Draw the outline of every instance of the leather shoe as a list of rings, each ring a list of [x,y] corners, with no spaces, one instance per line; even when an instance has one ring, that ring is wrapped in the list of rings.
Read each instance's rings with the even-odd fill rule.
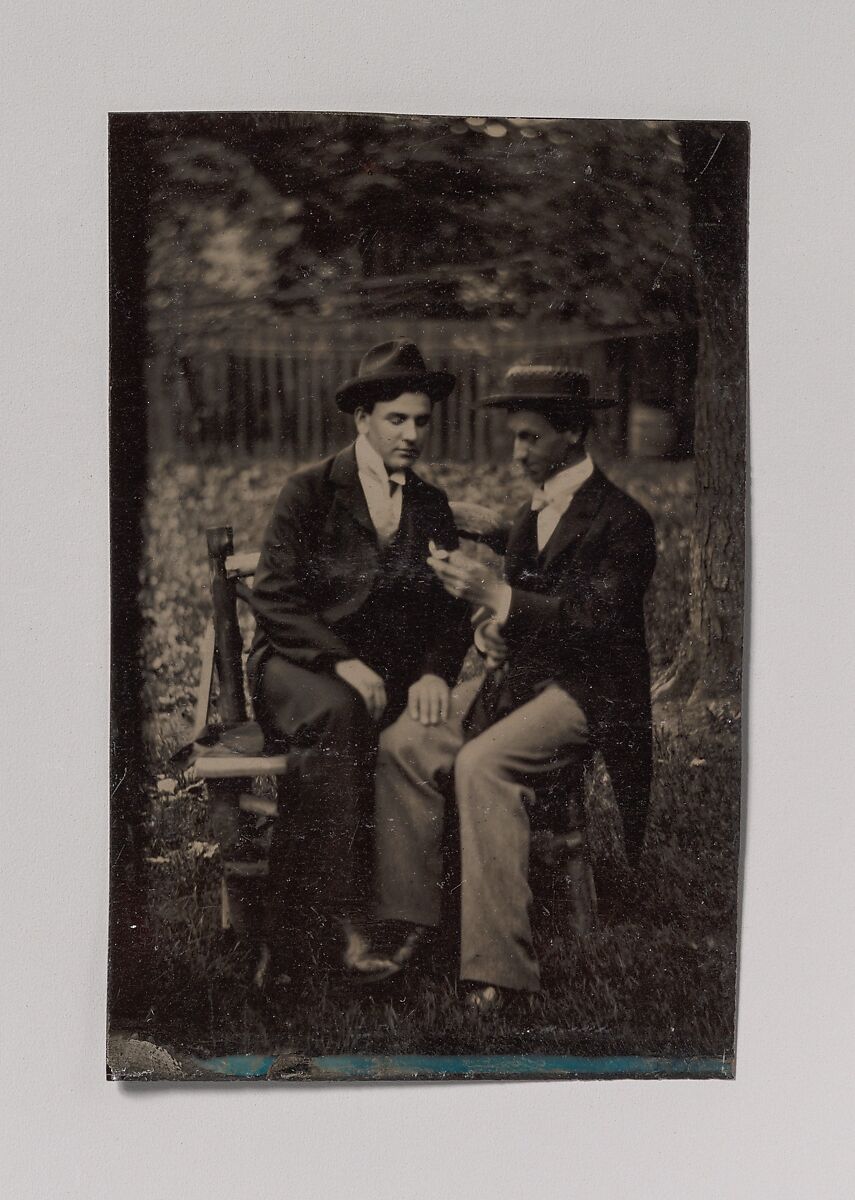
[[[499,1010],[504,1002],[503,990],[494,985],[481,985],[468,992],[465,1003],[467,1010],[478,1016],[484,1016],[491,1015]]]
[[[392,956],[392,960],[401,967],[408,965],[414,956],[422,950],[429,937],[430,931],[428,927],[417,925],[412,925],[407,930],[403,939]]]
[[[346,942],[343,958],[343,962],[348,974],[355,982],[374,983],[390,978],[401,970],[401,965],[391,957],[379,953],[373,949],[367,937],[352,925],[345,928]]]

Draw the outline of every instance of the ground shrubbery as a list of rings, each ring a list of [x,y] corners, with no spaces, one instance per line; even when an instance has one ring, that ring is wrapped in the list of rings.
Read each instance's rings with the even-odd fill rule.
[[[480,1025],[462,1015],[454,987],[453,943],[438,946],[434,973],[414,975],[386,993],[346,993],[321,971],[300,997],[258,1001],[249,984],[251,954],[218,934],[218,858],[208,829],[203,787],[167,764],[189,726],[198,668],[198,644],[208,613],[204,528],[220,523],[234,526],[237,551],[257,547],[270,509],[289,468],[280,460],[254,460],[227,466],[153,463],[146,509],[140,599],[144,624],[144,727],[150,768],[147,824],[150,916],[156,961],[154,998],[146,1036],[202,1053],[239,1052],[355,1053],[482,1052],[725,1054],[733,1047],[737,857],[740,781],[739,735],[728,719],[711,715],[702,728],[685,728],[674,714],[657,725],[653,806],[639,878],[630,881],[624,867],[614,806],[602,772],[593,778],[589,794],[590,835],[603,911],[597,931],[583,942],[558,937],[543,949],[544,992],[529,1005]],[[647,507],[656,521],[659,563],[648,597],[648,626],[654,673],[669,663],[686,626],[688,593],[688,529],[692,511],[691,468],[684,464],[617,463],[607,472]],[[444,464],[424,469],[454,499],[468,499],[511,512],[526,494],[525,486],[505,467]]]

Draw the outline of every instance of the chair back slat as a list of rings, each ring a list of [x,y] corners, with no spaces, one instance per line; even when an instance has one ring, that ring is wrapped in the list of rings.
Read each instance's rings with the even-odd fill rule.
[[[233,552],[233,531],[231,527],[216,527],[206,532],[215,637],[217,672],[219,683],[219,712],[224,723],[228,725],[245,721],[247,716],[243,682],[242,641],[237,612],[236,578],[228,578],[225,566],[226,560]]]

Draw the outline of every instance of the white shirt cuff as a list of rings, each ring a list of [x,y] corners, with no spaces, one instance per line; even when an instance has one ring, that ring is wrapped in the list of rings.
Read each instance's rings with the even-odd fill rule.
[[[480,622],[475,628],[473,636],[474,645],[483,656],[488,652],[483,633],[484,627],[490,622],[490,617]]]
[[[509,584],[504,584],[501,602],[496,608],[495,617],[497,624],[502,625],[507,621],[510,611],[513,596],[512,589]]]

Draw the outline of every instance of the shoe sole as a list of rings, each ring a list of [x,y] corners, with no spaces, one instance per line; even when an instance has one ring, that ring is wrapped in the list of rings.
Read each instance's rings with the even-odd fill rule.
[[[345,964],[348,979],[361,985],[368,985],[390,979],[401,972],[401,965],[387,960],[383,965],[370,969],[363,969],[355,964]]]

